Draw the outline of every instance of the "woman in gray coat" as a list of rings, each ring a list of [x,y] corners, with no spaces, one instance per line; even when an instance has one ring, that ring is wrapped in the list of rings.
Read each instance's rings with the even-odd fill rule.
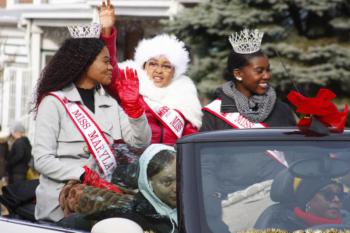
[[[36,219],[57,222],[63,221],[66,217],[59,205],[59,195],[66,182],[70,180],[77,180],[88,185],[111,190],[117,192],[121,192],[118,187],[108,182],[110,177],[102,171],[111,168],[105,162],[105,158],[95,159],[102,150],[110,150],[108,146],[100,147],[100,142],[95,139],[95,132],[84,135],[84,131],[94,122],[105,141],[111,143],[116,140],[122,140],[135,147],[144,147],[150,143],[151,133],[142,107],[139,103],[138,84],[137,75],[130,70],[125,73],[116,66],[112,67],[108,50],[100,39],[91,37],[99,36],[98,28],[90,28],[90,32],[97,30],[95,35],[82,35],[86,38],[75,38],[66,40],[43,71],[37,87],[35,104],[36,118],[36,125],[33,152],[35,167],[40,173],[40,183],[36,191],[37,202],[35,212]],[[112,72],[116,72],[122,85],[120,91],[122,95],[118,103],[105,92],[102,86],[111,83]],[[69,112],[69,106],[75,106],[80,108],[82,112],[86,113],[86,120]],[[91,139],[90,145],[87,136]],[[73,119],[77,120],[75,124]]]

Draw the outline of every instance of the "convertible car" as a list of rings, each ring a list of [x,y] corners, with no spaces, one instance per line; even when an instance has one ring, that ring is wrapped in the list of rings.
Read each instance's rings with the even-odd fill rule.
[[[321,135],[303,131],[296,128],[286,128],[284,129],[263,129],[229,130],[200,133],[182,138],[177,143],[177,201],[179,233],[216,233],[243,232],[253,228],[262,230],[274,228],[290,231],[309,228],[314,229],[325,229],[329,228],[344,229],[350,229],[349,212],[350,200],[347,192],[349,183],[350,161],[350,130],[346,130],[342,133],[331,133],[327,135]],[[21,230],[8,232],[24,232],[25,227],[60,232],[65,230],[56,229],[23,219],[12,220],[7,218],[0,218],[0,229],[13,229],[20,226]],[[327,206],[319,202],[315,206],[325,206],[322,211],[328,215],[317,218],[315,222],[307,222],[307,217],[311,214],[317,214],[309,205],[315,196],[319,196],[320,201],[332,203]],[[298,216],[297,207],[304,215]]]
[[[350,203],[346,193],[348,174],[350,170],[350,131],[346,130],[342,133],[324,135],[293,128],[289,129],[262,129],[230,130],[202,133],[186,137],[177,142],[178,160],[177,180],[178,178],[178,207],[180,233],[217,233],[240,232],[252,229],[266,229],[277,228],[291,232],[295,230],[308,228],[317,229],[335,228],[342,229],[350,229],[347,212]],[[312,194],[318,195],[328,184],[334,182],[341,186],[341,190],[325,190],[338,193],[332,193],[335,200],[330,200],[332,195],[325,197],[331,202],[336,201],[319,212],[334,213],[317,220],[325,220],[328,216],[331,220],[305,224],[304,216],[295,217],[295,209],[299,206],[303,213],[307,212],[299,202],[312,198]],[[343,219],[339,221],[337,214],[342,215]],[[317,207],[324,203],[316,203]]]

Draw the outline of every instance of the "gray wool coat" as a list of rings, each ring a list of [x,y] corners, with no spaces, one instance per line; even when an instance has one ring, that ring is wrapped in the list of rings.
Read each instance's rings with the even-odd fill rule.
[[[41,103],[37,111],[33,152],[35,168],[40,172],[40,183],[36,190],[36,195],[37,201],[35,211],[35,219],[48,220],[56,222],[60,220],[64,217],[63,212],[59,205],[59,195],[62,188],[68,180],[78,180],[84,172],[83,166],[87,165],[93,170],[98,171],[97,165],[92,155],[86,151],[86,144],[82,136],[68,115],[63,105],[54,96],[45,96]],[[136,147],[144,147],[150,144],[151,140],[151,131],[146,118],[144,114],[138,119],[129,118],[115,100],[101,90],[95,92],[94,98],[95,102],[95,113],[91,112],[84,104],[74,84],[72,84],[61,90],[68,99],[68,101],[80,102],[84,108],[99,126],[111,143],[114,140],[122,139],[127,143]]]

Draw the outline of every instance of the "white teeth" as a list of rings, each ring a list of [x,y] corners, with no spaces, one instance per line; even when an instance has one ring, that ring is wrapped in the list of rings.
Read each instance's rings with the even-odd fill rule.
[[[261,83],[258,85],[264,88],[268,87],[268,83]]]
[[[154,80],[159,81],[163,80],[161,79],[163,78],[155,76],[154,79]]]

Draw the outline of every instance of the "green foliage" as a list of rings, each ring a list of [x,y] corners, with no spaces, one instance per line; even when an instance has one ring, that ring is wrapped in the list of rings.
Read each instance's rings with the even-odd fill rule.
[[[350,96],[350,0],[214,0],[209,0],[193,8],[185,9],[177,16],[173,20],[165,21],[164,24],[167,31],[175,34],[189,46],[193,56],[193,62],[190,68],[189,75],[197,84],[201,95],[206,97],[212,94],[217,87],[223,82],[221,78],[226,65],[227,56],[232,48],[227,39],[232,32],[240,30],[245,27],[252,28],[259,28],[265,32],[263,44],[263,49],[269,57],[273,74],[273,83],[279,93],[286,94],[292,87],[291,79],[295,80],[299,87],[306,91],[309,96],[314,95],[318,88],[324,86],[330,87],[341,97]]]

